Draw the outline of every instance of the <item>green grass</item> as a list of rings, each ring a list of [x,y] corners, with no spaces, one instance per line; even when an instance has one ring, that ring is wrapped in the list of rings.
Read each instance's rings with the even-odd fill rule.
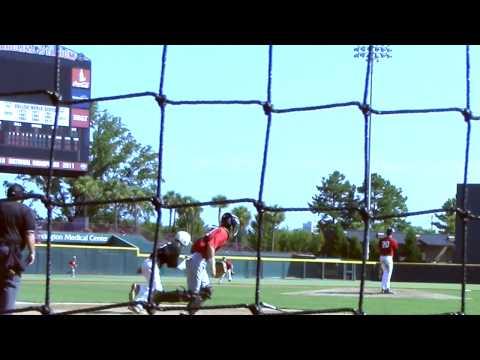
[[[353,287],[359,290],[359,281],[323,280],[300,280],[262,279],[260,290],[260,300],[267,303],[284,308],[309,310],[313,309],[348,308],[358,309],[358,297],[290,295],[284,293],[292,292],[333,288],[340,287]],[[69,276],[55,275],[51,281],[50,302],[95,303],[107,303],[127,301],[129,287],[132,282],[143,282],[142,276],[102,276],[84,275],[72,280]],[[440,294],[446,294],[458,297],[454,300],[443,300],[385,297],[364,297],[364,311],[368,314],[435,314],[449,312],[455,312],[460,310],[460,284],[395,283],[391,285],[395,289],[413,289]],[[231,283],[218,284],[214,282],[214,297],[204,305],[238,304],[247,304],[254,303],[255,289],[254,279],[236,279]],[[45,280],[44,276],[25,274],[17,301],[40,303],[44,303],[45,293]],[[466,293],[466,314],[480,314],[480,285],[467,285],[470,291]],[[172,290],[180,286],[185,286],[185,278],[162,278],[166,290]],[[378,289],[379,282],[365,282],[365,287]]]

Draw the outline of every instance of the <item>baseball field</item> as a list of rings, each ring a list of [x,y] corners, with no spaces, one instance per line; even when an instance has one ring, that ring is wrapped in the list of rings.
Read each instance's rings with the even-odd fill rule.
[[[436,314],[460,311],[461,299],[460,284],[409,283],[392,283],[395,295],[379,294],[379,283],[367,281],[365,285],[364,310],[368,315],[421,315]],[[284,310],[312,310],[338,308],[358,308],[359,281],[304,279],[263,279],[261,282],[260,301],[273,305]],[[54,275],[51,279],[50,301],[53,312],[75,309],[128,301],[128,291],[132,282],[142,282],[142,276],[115,276],[81,275],[73,279],[66,275]],[[254,279],[235,279],[231,283],[214,281],[214,297],[204,305],[254,304],[255,284]],[[22,284],[18,298],[17,308],[38,304],[43,304],[45,295],[45,277],[40,275],[25,275]],[[467,285],[466,300],[466,313],[480,315],[480,285]],[[202,310],[197,314],[251,314],[247,309],[217,309],[213,310]],[[176,277],[164,278],[163,283],[167,291],[185,285],[185,279]],[[92,314],[133,314],[126,307],[99,311]],[[181,304],[165,304],[169,305],[183,305]],[[181,313],[177,310],[174,314]],[[38,312],[28,312],[33,314]]]

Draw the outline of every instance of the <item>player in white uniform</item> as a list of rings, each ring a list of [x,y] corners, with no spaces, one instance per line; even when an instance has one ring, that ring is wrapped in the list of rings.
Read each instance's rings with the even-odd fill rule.
[[[176,234],[174,242],[169,242],[158,248],[155,257],[153,253],[148,258],[144,260],[141,266],[141,273],[144,277],[146,281],[146,284],[141,284],[133,283],[129,295],[129,300],[131,301],[148,302],[149,284],[152,271],[152,263],[155,258],[158,266],[155,266],[152,287],[154,292],[163,292],[164,290],[161,281],[159,268],[165,263],[169,267],[177,267],[178,263],[178,259],[180,252],[180,247],[190,245],[191,241],[191,237],[189,233],[184,231],[180,231]],[[128,306],[130,310],[136,313],[145,314],[146,312],[141,304]]]

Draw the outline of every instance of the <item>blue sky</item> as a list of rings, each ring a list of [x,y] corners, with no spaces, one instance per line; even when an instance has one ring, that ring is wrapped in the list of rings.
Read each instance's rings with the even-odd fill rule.
[[[206,202],[220,193],[230,198],[258,197],[259,184],[266,125],[266,117],[259,106],[170,106],[166,108],[163,193],[172,190]],[[348,180],[358,185],[363,181],[363,116],[356,107],[273,115],[264,192],[264,199],[267,204],[288,207],[304,207],[311,200],[322,178],[337,170],[345,174]],[[373,116],[372,139],[372,169],[403,190],[410,211],[438,208],[449,198],[455,196],[457,183],[463,182],[463,174],[466,126],[459,113],[437,114]],[[377,110],[449,107],[465,107],[465,46],[400,46],[391,46],[393,57],[374,64],[373,107]],[[171,100],[229,99],[244,100],[266,100],[268,53],[268,46],[173,46],[168,47],[164,93]],[[276,108],[317,105],[349,101],[362,101],[366,67],[366,61],[353,58],[354,46],[282,46],[273,47],[272,102]],[[94,97],[144,91],[158,92],[162,46],[106,46],[64,45],[71,49],[84,54],[92,60],[92,93]],[[121,118],[139,141],[158,149],[160,111],[156,103],[148,98],[103,102],[100,107]],[[475,114],[479,114],[480,86],[480,48],[475,46],[471,48],[471,106]],[[478,183],[478,123],[473,122],[469,182]],[[284,226],[293,229],[318,218],[308,213],[288,213]],[[217,209],[205,208],[203,218],[207,224],[215,224]],[[430,215],[408,218],[413,225],[430,226]]]

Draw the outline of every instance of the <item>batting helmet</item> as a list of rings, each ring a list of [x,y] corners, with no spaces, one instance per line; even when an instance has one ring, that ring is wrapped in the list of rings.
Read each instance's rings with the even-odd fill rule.
[[[232,214],[227,212],[222,215],[221,222],[221,226],[223,226],[227,228],[233,236],[236,236],[239,230],[240,222],[238,217]]]
[[[394,233],[394,229],[392,228],[388,228],[386,231],[387,236],[390,235],[392,235]]]

